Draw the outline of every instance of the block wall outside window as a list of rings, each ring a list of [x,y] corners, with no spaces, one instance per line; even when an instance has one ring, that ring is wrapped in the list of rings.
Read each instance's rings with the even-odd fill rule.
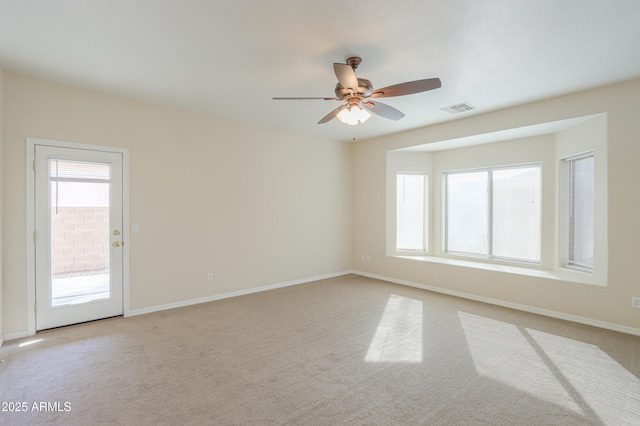
[[[53,207],[51,212],[52,222],[52,233],[51,238],[52,246],[51,273],[55,276],[62,276],[73,273],[97,272],[109,269],[109,207],[57,207]]]

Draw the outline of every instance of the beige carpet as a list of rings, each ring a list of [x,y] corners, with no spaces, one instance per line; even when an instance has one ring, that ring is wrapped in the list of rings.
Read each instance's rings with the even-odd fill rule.
[[[7,342],[0,352],[0,401],[7,410],[11,404],[26,402],[27,412],[0,412],[0,424],[22,425],[45,424],[76,425],[118,424],[193,425],[557,425],[640,425],[640,338],[350,275],[328,280],[127,319],[117,318],[44,332],[33,337]]]

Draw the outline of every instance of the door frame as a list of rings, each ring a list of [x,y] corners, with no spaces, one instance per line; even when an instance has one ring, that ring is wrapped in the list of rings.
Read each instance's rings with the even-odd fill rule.
[[[26,308],[28,329],[27,333],[30,337],[36,333],[36,314],[35,310],[36,298],[36,278],[35,243],[34,239],[35,227],[35,175],[34,166],[36,145],[40,145],[63,148],[72,148],[93,151],[102,151],[122,154],[122,167],[123,181],[122,196],[123,222],[122,226],[123,256],[123,275],[122,279],[123,315],[127,317],[130,311],[130,283],[129,279],[130,267],[129,256],[130,252],[129,245],[129,225],[129,149],[62,141],[34,138],[27,137],[26,142],[26,251],[27,304]]]

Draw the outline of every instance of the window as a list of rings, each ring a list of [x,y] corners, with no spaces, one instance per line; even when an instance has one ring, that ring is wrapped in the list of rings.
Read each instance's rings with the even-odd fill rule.
[[[396,251],[427,252],[427,228],[426,224],[427,210],[427,188],[428,178],[426,174],[418,173],[397,173],[396,178]]]
[[[387,256],[401,258],[400,262],[416,262],[442,264],[586,284],[604,286],[608,283],[608,251],[607,114],[587,116],[519,128],[517,133],[524,138],[512,139],[509,133],[501,131],[398,148],[387,151],[386,163],[385,246]],[[419,182],[420,175],[425,175],[424,205],[419,204],[420,199],[411,200],[411,178]],[[421,194],[421,187],[417,186],[414,193]]]
[[[589,272],[593,271],[594,261],[594,184],[595,180],[594,169],[594,156],[592,152],[587,154],[570,158],[564,160],[568,179],[566,192],[568,196],[567,209],[568,236],[567,241],[567,260],[565,266]]]
[[[445,191],[445,253],[540,263],[541,210],[540,206],[541,192],[541,165],[535,165],[501,167],[461,172],[448,172],[444,173]]]

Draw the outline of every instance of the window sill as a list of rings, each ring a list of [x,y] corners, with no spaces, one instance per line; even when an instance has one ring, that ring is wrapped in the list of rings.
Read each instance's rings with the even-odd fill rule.
[[[559,268],[556,270],[539,269],[499,264],[477,261],[471,261],[441,257],[433,256],[417,256],[393,255],[389,257],[442,264],[505,273],[535,277],[584,284],[600,286],[607,286],[606,281],[598,280],[595,275],[579,271],[566,268]]]

